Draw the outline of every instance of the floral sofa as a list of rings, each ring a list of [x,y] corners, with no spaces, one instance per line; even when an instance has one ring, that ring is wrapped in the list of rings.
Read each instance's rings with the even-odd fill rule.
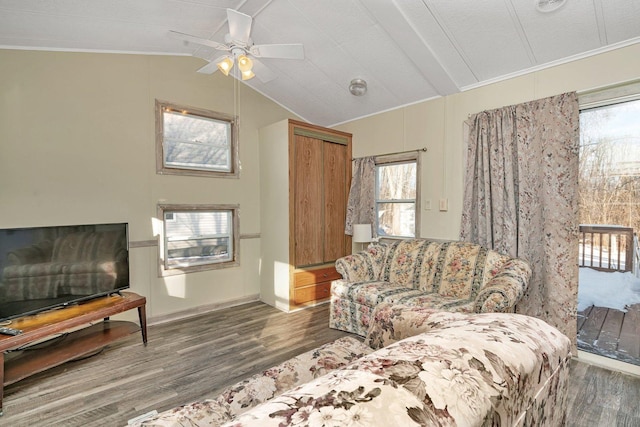
[[[501,312],[512,312],[526,289],[531,275],[531,268],[526,261],[508,256],[472,243],[452,241],[439,241],[424,239],[409,239],[390,243],[373,243],[364,251],[338,259],[335,266],[342,279],[331,282],[330,327],[364,336],[367,332],[372,314],[378,304],[384,302],[433,308],[444,310],[470,313]]]
[[[566,411],[570,341],[557,330],[539,319],[511,313],[469,314],[437,311],[424,308],[382,303],[377,308],[365,344],[351,337],[342,338],[226,389],[218,397],[173,409],[134,424],[138,426],[328,426],[516,426],[533,425],[556,426],[564,424]]]

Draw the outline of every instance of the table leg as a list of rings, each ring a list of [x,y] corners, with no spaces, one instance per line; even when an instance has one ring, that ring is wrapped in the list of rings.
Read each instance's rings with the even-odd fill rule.
[[[146,347],[147,341],[147,334],[146,313],[146,309],[145,305],[142,305],[138,307],[139,318],[143,342],[143,343]]]

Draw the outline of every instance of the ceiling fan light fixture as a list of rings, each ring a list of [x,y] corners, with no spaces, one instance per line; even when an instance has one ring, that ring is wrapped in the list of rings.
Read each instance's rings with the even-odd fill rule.
[[[352,95],[357,96],[363,96],[367,91],[367,85],[366,81],[362,79],[356,78],[351,81],[349,86],[349,90]]]
[[[224,58],[219,62],[217,64],[218,69],[226,76],[228,76],[230,71],[232,68],[234,64],[234,62],[232,58],[228,56]]]
[[[241,71],[243,81],[248,80],[254,77],[255,77],[255,75],[252,70],[249,70],[245,71]]]
[[[238,56],[238,67],[243,73],[246,72],[251,72],[253,66],[253,62],[250,58],[243,54],[242,54]]]

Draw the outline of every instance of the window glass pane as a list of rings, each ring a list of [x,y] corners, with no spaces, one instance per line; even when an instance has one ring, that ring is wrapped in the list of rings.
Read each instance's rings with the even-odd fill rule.
[[[409,237],[415,237],[415,203],[377,203],[378,225],[378,236],[384,236]]]
[[[166,268],[186,267],[190,266],[214,263],[225,262],[232,260],[233,253],[231,233],[232,228],[232,213],[228,211],[192,211],[188,212],[165,212],[165,260]]]
[[[166,110],[163,114],[163,128],[164,132],[163,139],[164,160],[166,166],[219,171],[231,171],[231,124],[228,122]]]
[[[378,200],[404,200],[416,198],[416,161],[411,163],[380,165],[377,168],[378,178]]]

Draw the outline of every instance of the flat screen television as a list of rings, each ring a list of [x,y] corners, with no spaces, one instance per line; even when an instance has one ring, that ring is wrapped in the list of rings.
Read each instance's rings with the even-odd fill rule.
[[[129,287],[128,223],[113,223],[107,224],[73,225],[24,228],[0,229],[0,322],[15,318],[65,306],[71,304],[118,292]]]

